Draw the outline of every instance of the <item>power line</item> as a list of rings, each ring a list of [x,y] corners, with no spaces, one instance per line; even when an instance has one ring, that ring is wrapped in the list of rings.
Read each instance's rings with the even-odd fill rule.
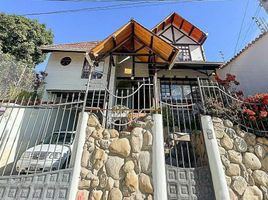
[[[241,35],[245,19],[246,15],[248,10],[249,0],[247,0],[247,2],[243,16],[242,22],[240,28],[237,40],[234,51],[234,56],[236,54],[238,45]]]
[[[150,0],[144,1],[145,0],[136,2],[130,1],[127,2],[133,2],[131,3],[127,3],[112,5],[104,6],[90,7],[75,9],[63,10],[59,10],[46,12],[42,12],[30,13],[22,14],[22,16],[28,16],[47,15],[53,14],[70,13],[86,11],[90,12],[94,11],[105,10],[119,9],[124,8],[132,8],[139,7],[152,6],[168,4],[186,3],[193,2],[216,2],[229,1],[233,1],[231,0],[168,0],[166,1],[162,0],[154,1]],[[72,1],[80,1],[78,0],[49,0],[51,1],[71,2]],[[85,1],[87,0],[79,0],[81,1]],[[89,0],[87,1],[92,1],[93,0]]]
[[[258,5],[252,18],[251,19],[250,23],[247,29],[243,39],[240,46],[240,48],[242,44],[243,45],[248,35],[252,30],[252,29],[254,26],[254,22],[253,18],[255,17],[257,18],[261,9],[261,4],[258,4]]]

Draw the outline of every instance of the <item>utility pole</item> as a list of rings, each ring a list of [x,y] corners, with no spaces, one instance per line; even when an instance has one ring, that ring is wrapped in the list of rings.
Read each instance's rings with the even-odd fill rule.
[[[268,26],[266,22],[263,18],[252,17],[252,18],[255,22],[258,27],[262,33],[267,32],[268,32]]]
[[[268,15],[268,0],[260,0],[260,2],[265,10],[266,10],[266,11]]]

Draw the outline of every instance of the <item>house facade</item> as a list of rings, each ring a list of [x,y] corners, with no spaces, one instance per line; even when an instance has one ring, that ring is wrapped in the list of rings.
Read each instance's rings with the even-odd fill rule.
[[[255,95],[257,93],[267,93],[268,91],[267,83],[265,81],[268,73],[267,64],[267,60],[265,56],[266,49],[268,44],[268,33],[263,33],[250,43],[229,61],[222,66],[217,70],[217,74],[223,79],[225,78],[227,73],[235,75],[237,80],[240,84],[237,89],[243,91],[245,96]]]
[[[221,161],[220,147],[229,148],[224,139],[228,137],[223,128],[223,122],[216,118],[212,120],[207,114],[206,102],[226,95],[223,103],[229,103],[231,98],[210,82],[211,74],[224,63],[207,61],[203,47],[207,34],[197,27],[176,13],[173,13],[150,30],[135,21],[131,20],[102,41],[96,41],[44,46],[41,51],[50,54],[46,69],[47,73],[44,96],[38,100],[38,97],[1,104],[5,111],[0,120],[1,135],[0,162],[0,198],[8,200],[19,199],[122,200],[142,199],[147,200],[197,199],[201,200],[218,199],[230,199],[225,174],[229,166],[225,168]],[[228,127],[234,128],[233,124],[224,121]],[[223,140],[224,145],[219,144],[219,138]],[[235,138],[230,138],[229,142],[234,143]],[[240,147],[241,141],[236,142]]]
[[[94,62],[99,64],[94,66],[94,72],[89,90],[98,89],[102,90],[109,85],[110,89],[116,92],[116,88],[121,86],[130,88],[135,85],[136,80],[147,78],[152,78],[157,71],[157,81],[160,87],[161,81],[168,80],[168,82],[178,80],[183,80],[187,81],[198,78],[208,78],[211,73],[222,63],[206,61],[203,45],[207,37],[205,33],[175,13],[173,13],[156,26],[151,31],[143,27],[135,21],[131,21],[119,30],[120,37],[124,38],[125,42],[120,38],[115,41],[111,42],[111,38],[118,36],[115,33],[104,41],[96,42],[86,42],[71,44],[53,45],[42,47],[43,53],[50,52],[50,55],[46,70],[48,74],[46,78],[46,91],[79,91],[84,89],[90,71]],[[138,31],[143,31],[144,28],[148,38],[143,38]],[[169,55],[162,55],[166,48],[172,49]],[[91,51],[99,51],[101,55],[97,59]],[[61,65],[63,61],[69,58],[70,62],[68,65]],[[138,26],[137,30],[131,30],[130,26]],[[163,43],[163,47],[157,44],[158,42]],[[106,49],[105,45],[111,45]],[[127,80],[128,86],[124,84]]]
[[[79,177],[79,191],[76,198],[88,197],[107,195],[111,200],[115,189],[119,199],[130,197],[135,198],[148,199],[152,198],[152,191],[145,191],[141,183],[130,186],[127,179],[129,175],[134,181],[138,176],[138,182],[145,177],[150,177],[154,182],[154,199],[191,198],[197,197],[201,199],[214,199],[214,191],[207,162],[205,158],[205,153],[197,157],[191,142],[193,138],[188,135],[199,129],[199,123],[196,113],[197,105],[201,100],[198,87],[198,79],[209,80],[212,73],[223,63],[217,62],[210,62],[206,60],[203,44],[207,38],[207,34],[177,14],[173,13],[150,30],[146,28],[133,19],[102,41],[57,45],[53,45],[42,47],[43,52],[49,52],[50,56],[46,70],[47,74],[45,90],[49,93],[58,95],[64,93],[86,91],[86,100],[85,110],[96,115],[100,124],[104,127],[117,130],[121,136],[118,142],[128,138],[124,131],[131,129],[129,124],[140,119],[141,117],[160,110],[165,114],[164,125],[158,134],[162,132],[164,136],[154,140],[160,144],[165,143],[166,150],[158,145],[153,149],[142,147],[141,150],[134,151],[136,143],[132,137],[129,141],[132,151],[137,152],[141,159],[156,163],[148,165],[152,169],[145,170],[142,163],[141,171],[137,170],[126,172],[126,177],[122,176],[118,180],[125,180],[115,185],[119,185],[119,190],[114,188],[108,192],[104,189],[99,188],[94,192],[86,186],[87,182],[84,174]],[[192,172],[207,184],[197,184],[189,189],[194,177],[185,176],[185,188],[176,178],[180,174]],[[109,160],[114,159],[113,154],[118,153],[115,146],[111,154],[107,154],[107,161],[105,165],[106,173],[114,179],[116,184],[118,177],[110,171]],[[126,153],[123,157],[125,161],[124,166],[128,164],[128,160],[133,160],[133,155]],[[170,137],[175,137],[175,148],[170,148],[171,142]],[[90,166],[82,164],[81,171],[91,170]],[[86,160],[87,151],[82,152],[82,163]],[[166,177],[165,170],[167,170],[167,174],[172,174],[176,171],[174,175]],[[164,184],[163,179],[168,179],[168,185]],[[128,193],[123,191],[126,183]],[[164,157],[157,156],[162,154],[166,151]],[[157,169],[152,166],[163,166]],[[97,137],[95,141],[102,143]],[[144,131],[149,130],[142,126]],[[120,142],[115,145],[120,147]],[[136,129],[132,129],[133,135]],[[203,172],[203,176],[197,174]],[[90,115],[89,119],[95,118]]]

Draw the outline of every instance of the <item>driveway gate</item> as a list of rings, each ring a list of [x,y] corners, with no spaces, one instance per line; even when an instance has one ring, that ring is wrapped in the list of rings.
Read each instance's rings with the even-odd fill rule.
[[[68,199],[68,194],[70,190],[71,179],[73,171],[73,163],[70,162],[71,156],[75,154],[73,144],[76,138],[76,128],[79,114],[83,104],[80,93],[63,93],[47,95],[51,98],[40,100],[31,97],[27,98],[18,98],[14,100],[2,100],[0,103],[0,189],[0,200],[13,200],[18,199],[22,200],[35,199],[57,199],[64,200]]]

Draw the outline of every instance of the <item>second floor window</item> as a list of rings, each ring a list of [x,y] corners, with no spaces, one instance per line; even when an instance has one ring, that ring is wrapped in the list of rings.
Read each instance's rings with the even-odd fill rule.
[[[89,77],[89,75],[91,67],[85,58],[84,62],[82,72],[81,78],[85,79]]]
[[[103,76],[103,65],[100,64],[100,65],[96,67],[94,72],[92,72],[91,79],[101,79]],[[86,58],[83,65],[83,66],[81,78],[83,79],[87,79],[88,78],[90,73],[91,67],[87,61]]]
[[[181,45],[179,46],[178,47],[179,51],[180,49],[179,58],[178,56],[179,61],[191,61],[191,59],[190,50],[188,45]]]

